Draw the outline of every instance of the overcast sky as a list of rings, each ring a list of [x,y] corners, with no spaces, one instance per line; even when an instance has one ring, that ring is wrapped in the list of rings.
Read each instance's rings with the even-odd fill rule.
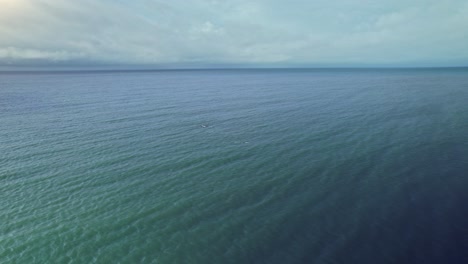
[[[101,65],[204,65],[355,66],[377,65],[390,66],[451,66],[468,65],[468,0],[257,0],[25,0],[0,0],[0,65]]]

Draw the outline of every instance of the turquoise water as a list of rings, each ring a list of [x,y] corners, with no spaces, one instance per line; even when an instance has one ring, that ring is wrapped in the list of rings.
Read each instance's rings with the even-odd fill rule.
[[[468,263],[468,69],[396,70],[234,70],[44,73],[0,73],[0,263],[376,263]]]

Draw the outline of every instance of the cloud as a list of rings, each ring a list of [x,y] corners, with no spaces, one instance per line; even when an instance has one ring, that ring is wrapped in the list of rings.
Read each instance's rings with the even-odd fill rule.
[[[24,49],[12,47],[6,48],[0,48],[0,58],[9,59],[17,59],[36,60],[34,59],[42,60],[47,59],[45,60],[58,61],[65,61],[79,58],[83,55],[79,53],[75,54],[65,51],[50,51],[31,49]]]
[[[427,0],[404,1],[364,0],[300,0],[289,2],[274,0],[247,1],[243,0],[176,0],[172,1],[152,0],[129,1],[93,0],[0,0],[0,64],[39,60],[43,63],[85,62],[91,65],[96,63],[141,64],[193,63],[198,64],[264,64],[293,65],[298,64],[315,65],[420,64],[468,64],[468,0],[437,1]]]

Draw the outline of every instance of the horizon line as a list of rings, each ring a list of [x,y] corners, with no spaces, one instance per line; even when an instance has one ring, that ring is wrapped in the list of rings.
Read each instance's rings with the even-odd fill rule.
[[[181,67],[153,68],[109,67],[82,68],[78,67],[74,68],[47,68],[43,69],[39,68],[33,68],[23,69],[19,68],[3,69],[0,66],[0,73],[49,73],[58,72],[56,73],[65,72],[147,72],[170,71],[211,71],[218,70],[222,71],[235,70],[392,70],[405,69],[409,70],[428,69],[463,69],[468,68],[468,66],[348,66],[346,67],[326,66],[320,67]]]

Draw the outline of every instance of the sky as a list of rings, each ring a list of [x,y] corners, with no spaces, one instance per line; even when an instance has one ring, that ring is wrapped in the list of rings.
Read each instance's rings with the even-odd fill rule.
[[[468,0],[225,0],[8,0],[0,0],[0,65],[15,66],[33,65],[50,66],[80,65],[84,66],[113,65],[173,67],[180,66],[277,66],[282,67],[307,66],[316,67],[369,66],[468,66]]]

